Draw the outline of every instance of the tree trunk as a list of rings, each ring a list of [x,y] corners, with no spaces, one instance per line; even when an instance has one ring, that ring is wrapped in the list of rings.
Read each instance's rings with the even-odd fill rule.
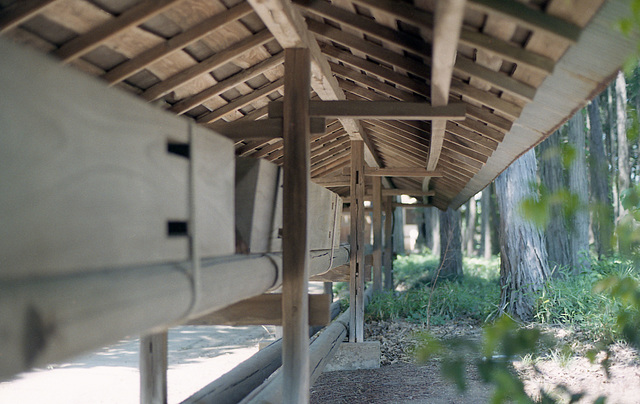
[[[396,255],[405,255],[404,232],[404,215],[403,208],[398,207],[394,209],[393,228],[393,250]]]
[[[440,222],[439,213],[440,211],[436,208],[432,207],[427,209],[430,210],[432,221],[432,229],[433,247],[432,252],[439,255],[441,250],[440,229]]]
[[[585,152],[586,144],[584,126],[584,119],[582,111],[578,111],[569,121],[568,130],[568,138],[569,144],[575,148],[575,155],[569,167],[569,192],[577,198],[578,205],[572,216],[572,236],[570,239],[571,244],[572,264],[573,273],[576,274],[590,269],[589,250],[589,225],[588,192],[589,187],[587,177],[586,156]]]
[[[627,118],[626,111],[626,103],[627,99],[626,86],[626,82],[623,73],[619,71],[616,80],[616,122],[618,150],[618,196],[622,195],[622,193],[630,187],[630,171],[629,148],[626,131],[626,122]],[[624,209],[619,205],[618,215],[618,219],[625,214]]]
[[[553,204],[549,206],[550,212],[549,220],[545,230],[545,238],[549,264],[554,267],[553,274],[558,275],[557,267],[572,267],[572,262],[570,238],[566,223],[562,206]],[[560,132],[556,131],[538,146],[538,152],[540,156],[540,166],[539,171],[542,184],[548,192],[552,194],[566,190],[564,175],[561,159]]]
[[[540,290],[549,276],[549,270],[547,262],[547,254],[542,232],[533,224],[523,218],[520,213],[520,204],[523,198],[529,197],[531,193],[529,184],[536,179],[536,161],[534,151],[529,151],[515,162],[496,179],[496,191],[500,213],[501,243],[501,309],[523,321],[528,321],[532,320],[535,301],[535,293]]]
[[[465,244],[466,254],[469,258],[475,255],[475,245],[474,240],[475,236],[476,224],[477,208],[475,200],[473,196],[469,201],[468,205],[467,216],[467,222],[465,234]]]
[[[422,208],[420,213],[422,217],[423,228],[424,234],[423,233],[425,247],[432,251],[433,249],[433,245],[434,241],[433,236],[433,231],[432,229],[434,220],[432,220],[434,208]]]
[[[615,99],[614,95],[615,91],[615,80],[607,87],[607,116],[608,130],[607,134],[608,142],[607,141],[608,151],[607,155],[612,172],[612,197],[614,214],[614,218],[617,218],[619,214],[618,184],[617,179],[617,138],[616,126],[615,103]]]
[[[440,243],[441,247],[440,260],[440,264],[441,268],[439,278],[444,279],[456,279],[462,277],[463,273],[462,266],[462,254],[461,231],[460,221],[461,217],[460,212],[450,208],[445,211],[440,211]]]
[[[598,98],[596,97],[588,106],[590,125],[589,154],[589,163],[591,186],[591,203],[594,207],[593,212],[592,225],[592,229],[594,236],[596,252],[599,258],[604,255],[610,255],[612,251],[613,219],[613,212],[609,179],[609,171],[603,141],[604,137],[600,115]]]
[[[490,227],[491,237],[492,241],[491,246],[492,255],[499,255],[501,250],[500,243],[500,215],[498,207],[497,197],[496,192],[496,186],[495,181],[491,184],[490,211]]]
[[[481,242],[480,247],[482,251],[482,254],[485,259],[490,259],[492,255],[492,242],[490,220],[491,192],[491,187],[489,186],[482,191],[481,202]]]

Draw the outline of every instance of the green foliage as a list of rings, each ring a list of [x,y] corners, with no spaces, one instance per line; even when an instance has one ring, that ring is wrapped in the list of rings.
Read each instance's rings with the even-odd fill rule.
[[[496,303],[499,299],[499,289],[498,280],[499,266],[497,258],[488,261],[480,258],[464,258],[463,263],[464,278],[457,282],[439,281],[431,294],[430,282],[435,276],[439,263],[438,258],[432,255],[413,254],[415,255],[398,257],[394,263],[395,276],[403,286],[411,289],[397,294],[387,292],[377,295],[367,306],[367,317],[371,320],[404,319],[414,322],[423,323],[427,321],[430,294],[431,298],[430,323],[437,325],[456,318],[465,317],[483,321],[496,311]]]
[[[636,185],[621,193],[621,205],[626,211],[617,224],[615,234],[618,242],[620,253],[623,257],[631,259],[637,262],[640,261],[640,185]]]
[[[544,185],[539,184],[535,193],[531,196],[522,200],[520,206],[520,212],[524,218],[540,228],[546,227],[551,217],[551,210],[556,207],[560,208],[562,215],[565,219],[573,217],[579,209],[585,208],[579,202],[578,195],[570,192],[566,189],[561,189],[555,192],[550,192]]]

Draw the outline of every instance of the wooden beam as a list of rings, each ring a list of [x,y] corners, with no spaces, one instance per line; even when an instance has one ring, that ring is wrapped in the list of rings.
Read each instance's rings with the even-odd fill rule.
[[[515,21],[519,25],[528,29],[535,31],[543,32],[573,43],[577,42],[581,32],[581,28],[565,20],[534,9],[524,4],[513,1],[491,0],[469,0],[469,7],[482,12],[496,14]]]
[[[351,195],[353,200],[350,206],[350,276],[350,304],[349,341],[353,343],[364,341],[364,282],[365,265],[364,216],[364,203],[365,181],[364,170],[365,166],[364,159],[364,143],[360,141],[351,141]]]
[[[433,196],[435,192],[431,191],[425,191],[410,189],[382,189],[382,196],[399,196],[403,195],[414,196]]]
[[[325,56],[321,53],[318,43],[308,30],[304,20],[298,11],[287,0],[248,0],[264,24],[273,34],[276,39],[283,48],[292,47],[304,47],[310,50],[311,59],[312,79],[311,86],[317,95],[323,100],[344,100],[345,96],[332,74]],[[358,121],[350,118],[340,118],[341,123],[352,139],[363,139],[367,147],[365,158],[369,166],[382,167],[382,162],[373,145],[367,137],[365,130],[361,127]]]
[[[311,101],[310,106],[310,116],[328,117],[351,117],[361,119],[383,119],[394,120],[398,119],[413,120],[426,120],[437,119],[464,120],[466,108],[464,104],[454,104],[443,107],[432,107],[428,103],[412,102],[386,101]],[[282,102],[278,101],[272,101],[269,105],[269,117],[277,118],[281,116]]]
[[[369,176],[380,177],[384,176],[399,177],[440,177],[443,175],[441,171],[428,171],[423,168],[419,167],[404,167],[400,168],[365,168],[365,175]]]
[[[207,126],[210,129],[230,139],[237,141],[251,139],[272,139],[281,138],[283,133],[282,118],[272,118],[253,121],[247,121],[243,120],[239,122],[234,121],[226,123],[218,123]],[[310,118],[310,133],[315,134],[324,133],[326,126],[324,118]]]
[[[21,1],[16,1],[6,8],[1,11],[0,18],[0,33],[3,33],[12,29],[18,26],[44,10],[47,6],[59,0],[25,0]]]
[[[270,293],[261,295],[235,303],[222,309],[191,320],[186,324],[191,325],[224,325],[235,326],[258,325],[270,325],[283,326],[282,305],[282,294]],[[308,321],[310,326],[323,326],[329,324],[330,320],[330,314],[329,307],[331,302],[328,294],[308,294]]]
[[[337,176],[325,177],[312,178],[312,181],[317,184],[326,187],[346,187],[350,186],[350,176],[342,175]]]
[[[350,265],[343,265],[333,268],[326,272],[317,275],[313,275],[310,279],[310,281],[319,282],[350,282]],[[365,282],[372,282],[371,271],[365,271]]]
[[[283,63],[284,59],[284,51],[279,53],[247,69],[241,71],[194,95],[180,101],[175,104],[168,110],[179,115],[184,113],[197,106],[223,93],[228,90],[257,76]]]
[[[373,216],[372,220],[373,232],[373,275],[373,288],[374,292],[382,292],[382,206],[381,179],[378,177],[373,179],[373,197],[372,201],[373,209]]]
[[[179,86],[203,74],[210,72],[223,65],[232,61],[251,49],[263,45],[274,38],[269,31],[265,29],[257,33],[241,40],[231,45],[225,49],[205,59],[197,64],[178,73],[155,85],[144,91],[141,95],[142,98],[149,101],[155,100],[167,94]]]
[[[102,78],[112,85],[117,83],[131,76],[164,57],[182,49],[208,35],[212,32],[247,15],[253,11],[249,4],[244,2],[235,6],[230,9],[205,19],[187,30],[153,47],[146,50],[132,58],[120,64],[103,74]]]
[[[283,135],[284,147],[283,182],[283,295],[282,302],[283,326],[283,402],[287,404],[305,403],[309,401],[310,382],[308,332],[308,308],[309,248],[307,240],[309,165],[309,118],[310,70],[310,51],[306,48],[286,48],[285,53],[285,98],[283,106],[284,131]]]
[[[383,255],[384,269],[384,289],[390,291],[394,290],[393,279],[393,245],[392,241],[393,227],[393,201],[392,197],[384,197],[384,214],[385,218],[384,231],[384,251]]]
[[[63,62],[68,63],[88,53],[118,34],[132,27],[139,25],[184,0],[158,0],[156,1],[143,1],[125,12],[101,25],[98,26],[87,33],[79,36],[62,45],[59,49],[55,50],[53,54],[63,60]]]
[[[168,355],[168,334],[166,330],[165,331],[141,337],[140,340],[140,357],[139,361],[140,385],[140,404],[146,404],[167,403],[167,377]]]
[[[221,118],[230,113],[240,109],[264,97],[266,97],[272,93],[284,87],[284,78],[280,78],[259,88],[245,95],[239,97],[217,109],[203,114],[196,119],[196,123],[204,124],[211,123]]]

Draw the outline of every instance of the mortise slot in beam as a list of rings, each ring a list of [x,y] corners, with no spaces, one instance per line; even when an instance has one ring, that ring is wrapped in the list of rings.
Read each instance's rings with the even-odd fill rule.
[[[190,157],[190,146],[188,143],[172,142],[168,142],[167,145],[167,153],[176,155],[189,159]]]
[[[282,326],[282,294],[264,294],[251,298],[247,299],[231,305],[223,309],[213,312],[192,320],[188,322],[188,325],[227,325],[234,326],[257,325],[271,325]],[[329,324],[330,320],[330,296],[327,294],[309,294],[309,325],[314,326],[323,326]]]
[[[170,237],[177,237],[188,236],[188,221],[167,221],[167,235]]]
[[[326,117],[339,118],[346,117],[362,119],[382,119],[429,120],[436,119],[465,120],[466,106],[462,103],[433,107],[429,103],[390,101],[311,101],[309,115],[316,117]],[[269,117],[274,118],[282,117],[283,105],[281,101],[274,101],[269,103]]]

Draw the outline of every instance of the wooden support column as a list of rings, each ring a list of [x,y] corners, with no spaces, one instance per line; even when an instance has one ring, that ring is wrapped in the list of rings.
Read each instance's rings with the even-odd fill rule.
[[[393,290],[393,280],[392,272],[393,256],[392,258],[393,251],[392,234],[393,208],[394,210],[392,197],[386,197],[384,202],[385,214],[384,237],[384,263],[385,273],[384,286],[385,290]]]
[[[364,141],[351,141],[351,189],[352,201],[350,207],[351,224],[350,233],[350,305],[349,342],[364,342],[364,303],[365,261],[364,220],[364,200],[365,184],[364,161]]]
[[[373,198],[372,202],[373,208],[373,250],[373,288],[374,292],[378,292],[382,291],[382,206],[381,177],[373,177]]]
[[[309,400],[310,378],[309,374],[308,305],[309,250],[307,236],[308,206],[308,186],[310,179],[309,101],[310,89],[310,58],[308,48],[287,48],[285,52],[285,86],[283,128],[284,161],[283,166],[283,296],[283,402],[290,404],[307,403]]]
[[[167,331],[163,332],[142,337],[140,338],[140,357],[139,361],[140,379],[140,404],[167,404],[167,354],[168,336]]]

